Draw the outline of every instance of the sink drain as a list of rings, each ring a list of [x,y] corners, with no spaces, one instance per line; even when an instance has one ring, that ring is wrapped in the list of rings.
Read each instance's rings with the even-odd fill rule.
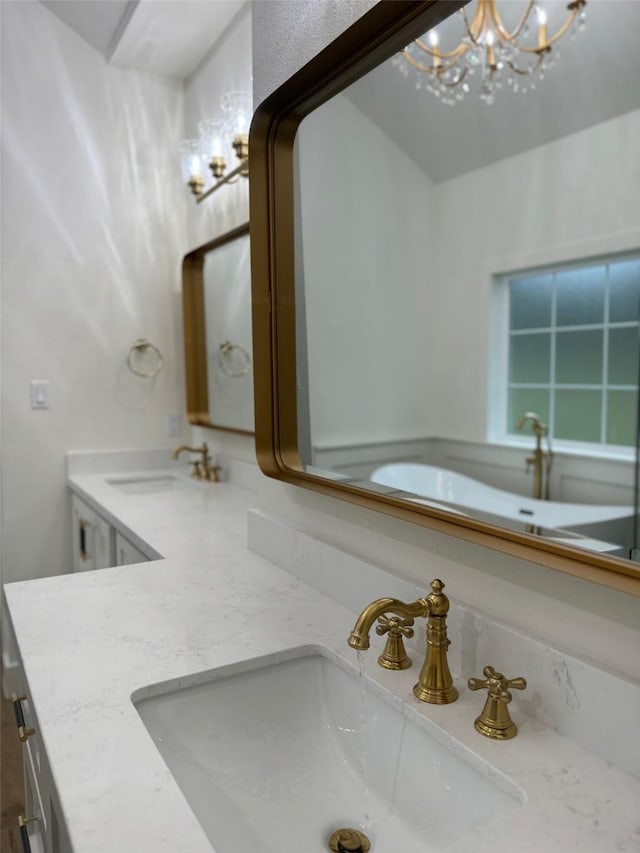
[[[348,828],[345,828],[334,831],[328,840],[328,848],[335,853],[367,853],[370,849],[371,845],[367,836],[359,830]]]

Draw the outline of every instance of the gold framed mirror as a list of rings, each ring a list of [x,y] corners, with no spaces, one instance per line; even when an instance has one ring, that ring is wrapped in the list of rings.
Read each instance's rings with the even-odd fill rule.
[[[188,420],[194,425],[250,435],[254,433],[253,384],[253,362],[251,332],[251,291],[249,222],[240,226],[192,251],[184,257],[182,267],[185,364]]]
[[[528,331],[552,341],[554,378],[573,360],[583,369],[585,358],[561,356],[566,351],[582,354],[586,338],[599,326],[606,352],[599,362],[624,413],[637,409],[637,382],[617,381],[636,364],[637,317],[616,316],[612,281],[640,267],[640,223],[637,215],[613,222],[610,209],[598,213],[588,236],[576,227],[571,241],[556,233],[544,250],[511,240],[490,256],[477,257],[477,292],[462,290],[447,304],[445,290],[456,291],[454,278],[433,299],[435,274],[429,275],[432,258],[424,249],[432,233],[440,246],[445,201],[417,222],[417,204],[407,196],[414,183],[401,173],[401,153],[387,159],[369,148],[379,133],[402,149],[398,127],[407,125],[394,97],[393,127],[379,127],[375,92],[395,92],[405,78],[400,73],[388,89],[381,79],[401,49],[446,20],[462,3],[397,1],[379,3],[268,98],[256,111],[250,136],[252,273],[257,455],[262,470],[267,475],[615,588],[640,595],[640,572],[635,563],[618,555],[635,544],[636,434],[614,414],[602,415],[602,445],[589,450],[582,422],[575,436],[564,442],[561,411],[585,400],[585,392],[609,393],[580,375],[544,391],[555,395],[555,410],[536,412],[527,400],[542,401],[540,380],[512,382],[516,367],[497,369],[507,383],[496,393],[491,370],[501,346]],[[437,444],[448,442],[446,474],[469,474],[455,469],[463,446],[482,445],[483,459],[472,464],[497,476],[520,467],[513,517],[480,501],[480,507],[425,492],[412,481],[382,480],[377,475],[387,464],[429,467]],[[561,317],[562,300],[572,274],[598,268],[603,281],[603,310],[613,325],[605,332],[603,321],[496,331],[496,319],[519,313],[504,307],[504,292],[519,294],[520,282],[548,276],[553,280],[554,317]],[[438,112],[439,183],[460,178],[448,172],[447,155],[459,148],[474,176],[487,165],[477,143],[488,120],[476,113],[471,128],[451,118],[465,103]],[[547,496],[524,466],[537,456],[538,474],[554,462],[550,501],[581,512],[577,520],[541,521],[535,514]],[[597,135],[612,120],[623,140],[638,126],[640,103],[631,90],[616,115],[587,117]],[[597,500],[579,500],[585,479],[584,458],[592,469],[606,461],[609,492],[601,501],[608,508],[602,520],[594,510]],[[396,257],[411,256],[424,273],[416,290],[422,302],[408,303]],[[553,176],[541,186],[549,223],[557,223],[562,205],[549,195],[558,174],[545,158],[545,170]],[[447,203],[454,214],[451,235],[464,234],[466,196],[461,192]],[[492,195],[481,182],[475,193],[485,203],[472,205],[477,218],[493,222]],[[396,415],[393,441],[384,433],[348,431],[358,416],[376,426],[393,424]],[[522,222],[523,235],[533,232],[524,195],[518,211],[504,210],[502,220]],[[492,435],[491,394],[503,399],[502,436]],[[465,243],[456,243],[438,269],[454,268],[460,257],[474,255]],[[461,332],[474,342],[466,358],[443,348]],[[424,384],[406,382],[414,363],[435,366]],[[451,389],[465,378],[469,380],[458,399],[433,395],[435,384]],[[370,164],[358,187],[372,190],[354,199],[351,185],[365,160]],[[430,321],[431,350],[417,348],[423,319]],[[523,122],[491,106],[493,120],[520,128]],[[575,128],[539,145],[574,145]],[[382,223],[379,231],[364,231],[362,224],[371,209]],[[409,426],[409,411],[427,425],[424,436]],[[631,177],[619,169],[616,204]],[[633,169],[638,156],[622,141],[625,161]],[[526,170],[532,206],[536,199],[535,175]],[[521,145],[506,158],[512,164],[529,149]],[[588,153],[606,149],[604,138],[589,143]],[[541,102],[533,98],[525,108],[538,118]],[[396,208],[388,203],[395,183],[401,190]],[[503,136],[495,131],[499,160],[504,158]],[[622,545],[612,537],[615,525],[624,526]],[[373,282],[378,269],[385,269],[386,281]],[[526,346],[525,368],[536,361]],[[553,450],[546,444],[550,430],[555,428]],[[392,249],[383,257],[377,249],[386,242]],[[309,182],[310,165],[318,169],[315,182]],[[428,135],[419,138],[423,147],[430,148]],[[621,208],[633,210],[628,194]],[[627,66],[615,70],[628,80]],[[503,210],[494,187],[496,210]],[[369,290],[354,290],[364,280]],[[472,406],[471,394],[483,392]],[[441,185],[432,198],[442,199]],[[366,129],[357,136],[356,122]]]

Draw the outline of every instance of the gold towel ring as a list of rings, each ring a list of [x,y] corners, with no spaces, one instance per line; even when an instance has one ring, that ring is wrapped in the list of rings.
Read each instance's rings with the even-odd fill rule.
[[[128,369],[136,375],[145,378],[152,378],[156,376],[162,368],[164,359],[159,349],[153,344],[143,337],[134,341],[129,350],[126,361]],[[148,370],[143,370],[133,364],[134,353],[140,358],[149,350],[155,355],[154,364]]]
[[[250,370],[251,359],[248,352],[240,346],[227,341],[220,344],[217,356],[218,363],[223,373],[228,376],[234,378],[245,376]],[[237,351],[236,355],[240,355],[240,364],[236,367],[233,351]]]

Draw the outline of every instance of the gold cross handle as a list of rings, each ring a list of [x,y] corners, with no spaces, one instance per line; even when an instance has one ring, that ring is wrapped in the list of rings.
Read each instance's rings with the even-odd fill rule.
[[[492,666],[486,666],[483,670],[486,679],[469,678],[468,687],[472,690],[487,689],[488,695],[482,712],[475,722],[475,729],[485,736],[501,740],[513,738],[517,733],[517,727],[510,717],[508,705],[512,700],[510,689],[524,690],[527,686],[526,680],[521,677],[507,680],[502,673],[496,672]]]
[[[395,616],[388,617],[384,614],[379,617],[376,633],[380,636],[388,633],[388,636],[384,651],[378,658],[379,665],[384,668],[394,670],[403,670],[411,667],[411,661],[407,655],[402,637],[412,638],[414,634],[413,626],[414,618],[402,618]]]

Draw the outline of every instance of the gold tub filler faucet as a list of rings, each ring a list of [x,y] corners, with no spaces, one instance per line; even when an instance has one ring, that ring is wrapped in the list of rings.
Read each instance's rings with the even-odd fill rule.
[[[553,454],[547,425],[541,422],[539,416],[534,412],[525,412],[516,423],[516,430],[521,431],[527,422],[531,422],[536,442],[535,448],[532,455],[526,458],[526,467],[527,473],[533,468],[534,475],[533,492],[532,496],[536,499],[550,500],[550,477],[553,461]],[[546,436],[548,449],[543,452],[542,445],[542,440]]]
[[[450,606],[448,597],[443,593],[444,583],[435,578],[431,584],[432,591],[428,596],[408,605],[394,598],[381,598],[368,605],[359,616],[348,640],[349,646],[363,652],[370,647],[369,636],[374,623],[380,619],[381,624],[377,630],[379,634],[389,633],[385,650],[378,660],[380,665],[389,669],[406,669],[410,664],[403,647],[402,635],[411,636],[413,632],[410,627],[417,616],[427,618],[426,641],[426,657],[413,692],[419,700],[433,704],[449,704],[459,698],[448,665],[447,652],[450,641],[447,636],[446,617]],[[392,614],[400,619],[389,619],[385,614]]]
[[[197,479],[202,479],[212,482],[219,482],[219,474],[221,470],[220,466],[215,465],[211,465],[211,460],[209,455],[208,446],[205,441],[201,448],[196,448],[185,445],[179,446],[173,453],[173,459],[177,460],[180,455],[184,451],[201,455],[201,459],[195,460],[190,463],[193,467],[192,476]]]

